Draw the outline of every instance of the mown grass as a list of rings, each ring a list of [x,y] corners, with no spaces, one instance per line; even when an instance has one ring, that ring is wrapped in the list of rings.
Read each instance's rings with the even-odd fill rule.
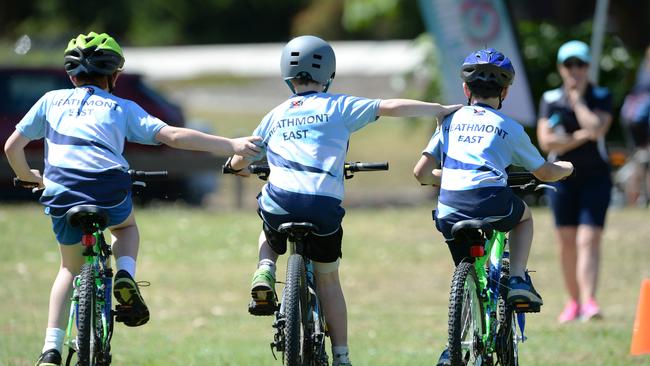
[[[281,365],[271,356],[269,344],[272,339],[271,317],[250,317],[246,311],[250,276],[256,264],[256,241],[260,224],[254,211],[224,212],[187,209],[179,206],[166,206],[138,211],[142,239],[137,278],[153,283],[143,291],[152,312],[151,322],[142,328],[128,328],[118,323],[113,341],[114,365]],[[446,339],[446,312],[452,266],[446,249],[432,226],[429,206],[408,208],[349,209],[345,221],[344,259],[341,266],[342,280],[348,303],[350,344],[354,365],[432,365]],[[520,347],[521,365],[648,365],[650,358],[628,356],[641,279],[650,277],[650,262],[647,247],[650,230],[647,224],[648,211],[630,209],[611,212],[603,246],[603,262],[599,295],[605,316],[601,321],[560,326],[554,319],[564,303],[564,292],[550,228],[550,214],[544,209],[537,209],[534,214],[536,221],[536,237],[530,263],[536,284],[546,303],[541,314],[528,316],[526,332],[529,340]],[[49,290],[58,266],[58,254],[47,219],[37,205],[2,205],[0,209],[0,279],[0,366],[32,365],[42,346]],[[284,259],[281,259],[279,278],[283,276]]]

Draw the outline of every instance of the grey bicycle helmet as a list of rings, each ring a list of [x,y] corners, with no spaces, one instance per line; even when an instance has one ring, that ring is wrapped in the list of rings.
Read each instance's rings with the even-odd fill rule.
[[[324,91],[327,91],[331,82],[335,75],[336,67],[336,60],[334,51],[328,43],[320,38],[308,35],[294,38],[283,49],[281,60],[281,72],[283,78],[291,90],[295,93],[294,87],[289,81],[293,79],[309,79],[325,86]]]

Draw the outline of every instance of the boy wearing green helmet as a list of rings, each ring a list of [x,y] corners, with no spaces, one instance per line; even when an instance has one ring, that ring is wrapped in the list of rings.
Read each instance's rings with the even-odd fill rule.
[[[113,236],[112,248],[116,259],[114,294],[120,304],[132,306],[138,316],[124,323],[128,326],[144,325],[149,320],[149,312],[134,280],[139,242],[139,236],[131,201],[131,179],[127,171],[130,167],[122,155],[125,140],[150,145],[164,144],[174,148],[209,152],[219,155],[239,154],[250,157],[261,151],[254,143],[260,139],[252,136],[234,139],[215,136],[184,128],[173,127],[150,115],[135,103],[111,94],[124,63],[124,56],[118,43],[110,35],[91,32],[86,35],[82,34],[70,41],[65,51],[64,66],[75,88],[49,91],[37,102],[16,126],[16,130],[5,143],[5,152],[12,168],[20,180],[39,183],[44,190],[40,200],[46,207],[46,214],[50,214],[61,254],[61,264],[50,295],[48,322],[44,345],[37,366],[61,366],[61,356],[73,279],[78,274],[83,261],[80,229],[69,226],[66,219],[67,210],[77,205],[90,204],[105,208],[109,216],[108,228]],[[30,169],[23,149],[31,140],[45,138],[45,168],[43,173]]]

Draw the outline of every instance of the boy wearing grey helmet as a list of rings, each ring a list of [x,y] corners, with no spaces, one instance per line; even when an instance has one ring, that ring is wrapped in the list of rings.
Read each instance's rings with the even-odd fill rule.
[[[327,92],[336,72],[336,60],[334,50],[326,41],[314,36],[300,36],[292,40],[284,47],[281,58],[281,72],[283,78],[293,93],[291,97],[276,107],[263,118],[254,134],[262,137],[261,147],[262,152],[252,159],[235,154],[225,167],[247,177],[246,166],[266,156],[271,170],[267,183],[258,197],[259,214],[263,222],[263,229],[259,241],[259,264],[252,281],[250,313],[257,315],[272,315],[274,306],[259,306],[258,302],[275,304],[275,263],[279,255],[286,252],[286,236],[276,231],[282,223],[294,221],[309,221],[320,229],[310,237],[305,253],[312,261],[332,344],[333,366],[351,365],[347,343],[347,320],[346,305],[339,279],[338,268],[341,256],[342,220],[345,212],[341,205],[344,196],[343,179],[345,158],[351,134],[382,116],[406,117],[427,116],[440,118],[458,109],[461,105],[451,106],[406,99],[371,99]]]

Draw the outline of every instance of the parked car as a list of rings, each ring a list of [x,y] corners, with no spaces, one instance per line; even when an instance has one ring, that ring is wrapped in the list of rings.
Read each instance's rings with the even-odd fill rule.
[[[138,170],[168,170],[170,174],[166,180],[147,183],[147,189],[138,192],[140,201],[147,202],[153,199],[170,200],[183,199],[192,204],[199,204],[207,191],[198,191],[194,179],[204,179],[206,171],[216,172],[221,161],[210,154],[177,150],[164,146],[149,146],[127,143],[124,154],[131,167]],[[72,84],[62,68],[1,68],[0,73],[0,142],[2,146],[14,130],[16,125],[38,99],[49,90],[71,88]],[[120,97],[132,100],[137,103],[147,111],[170,125],[184,127],[186,123],[181,108],[170,102],[146,84],[139,74],[122,73],[113,93]],[[33,198],[31,193],[12,187],[13,174],[3,153],[0,162],[0,200],[6,201]],[[27,158],[32,168],[43,169],[43,140],[30,142],[26,149]]]

